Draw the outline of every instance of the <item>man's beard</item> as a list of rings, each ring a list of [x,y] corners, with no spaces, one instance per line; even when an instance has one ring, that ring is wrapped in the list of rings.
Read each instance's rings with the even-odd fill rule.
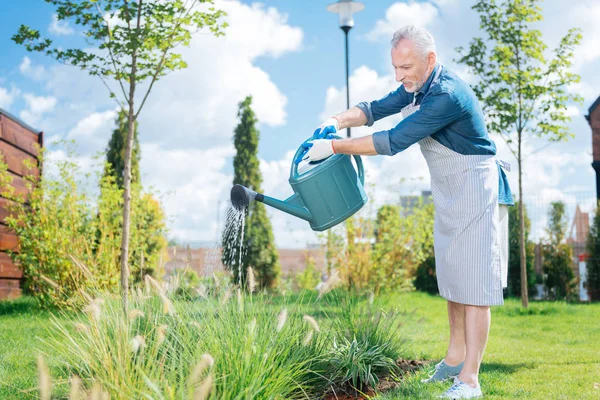
[[[408,93],[412,93],[417,92],[423,87],[427,79],[427,77],[424,77],[424,78],[415,82],[413,86],[410,90],[406,89],[406,85],[405,84],[405,89]]]

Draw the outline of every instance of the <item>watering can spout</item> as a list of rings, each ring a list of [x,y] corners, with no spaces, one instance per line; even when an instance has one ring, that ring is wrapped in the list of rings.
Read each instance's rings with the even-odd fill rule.
[[[230,195],[232,204],[236,209],[243,210],[249,206],[251,202],[255,200],[263,203],[294,216],[310,222],[312,218],[311,213],[304,206],[299,196],[296,193],[284,201],[279,200],[256,192],[241,185],[237,184],[233,186]]]

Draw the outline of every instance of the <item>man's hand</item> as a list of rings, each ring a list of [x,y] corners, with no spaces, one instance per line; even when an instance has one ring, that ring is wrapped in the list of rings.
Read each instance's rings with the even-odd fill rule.
[[[313,134],[313,139],[324,139],[327,134],[336,134],[339,129],[339,121],[333,117],[328,119],[324,122],[317,128]]]
[[[304,158],[304,159],[308,159],[309,162],[314,161],[318,161],[327,158],[335,153],[333,145],[333,140],[329,139],[315,139],[307,143],[312,145]]]

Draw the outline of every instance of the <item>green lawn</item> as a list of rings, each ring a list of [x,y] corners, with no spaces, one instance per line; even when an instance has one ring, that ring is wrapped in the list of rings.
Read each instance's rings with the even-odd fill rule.
[[[531,304],[528,310],[521,309],[519,301],[509,300],[505,306],[492,309],[492,328],[480,379],[485,398],[496,399],[600,399],[600,389],[594,389],[594,383],[600,383],[600,304],[588,305],[543,302]],[[37,398],[36,385],[36,356],[41,346],[36,338],[45,336],[44,325],[49,323],[50,313],[38,310],[31,299],[25,298],[10,302],[0,302],[0,399],[20,399]],[[406,357],[437,361],[444,355],[448,338],[448,333],[445,301],[441,298],[419,293],[405,293],[389,297],[388,304],[398,306],[405,311],[415,311],[402,329],[408,340]],[[449,384],[438,384],[426,387],[419,383],[428,371],[422,371],[416,375],[406,379],[400,389],[382,395],[377,399],[424,398],[433,398],[444,390]],[[54,380],[66,381],[66,376],[58,377],[59,371],[50,365]],[[314,309],[312,315],[318,316],[322,310]]]
[[[486,399],[600,399],[600,389],[594,389],[594,383],[600,383],[600,304],[573,304],[542,302],[531,303],[529,309],[521,309],[520,301],[509,299],[504,306],[492,308],[492,325],[480,376],[480,383]],[[396,296],[389,302],[396,302],[405,310],[416,309],[415,318],[406,325],[413,357],[438,361],[445,355],[448,337],[446,306],[443,299],[419,293],[409,293]],[[426,370],[411,379],[398,391],[379,397],[380,399],[421,398],[433,398],[447,388],[450,384],[439,384],[425,387],[419,381],[426,376]]]

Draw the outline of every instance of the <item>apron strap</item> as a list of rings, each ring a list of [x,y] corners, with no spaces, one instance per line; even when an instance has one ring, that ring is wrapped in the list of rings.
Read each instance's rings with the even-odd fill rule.
[[[497,159],[496,161],[505,171],[510,172],[511,170],[511,164],[504,160]]]

